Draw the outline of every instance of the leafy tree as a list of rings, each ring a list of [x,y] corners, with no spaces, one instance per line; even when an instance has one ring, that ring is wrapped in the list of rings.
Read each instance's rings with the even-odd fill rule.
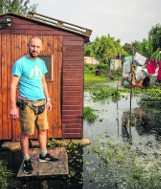
[[[161,26],[160,24],[156,24],[158,25],[152,27],[150,31],[148,33],[148,39],[143,39],[143,40],[139,45],[139,52],[143,55],[149,58],[159,61],[160,57],[161,45]]]
[[[129,54],[127,55],[132,55],[136,52],[139,52],[140,50],[140,42],[135,40],[133,43],[132,41],[130,45],[130,43],[125,43],[123,47],[123,49]]]
[[[149,39],[151,39],[151,46],[152,52],[154,52],[159,48],[161,48],[161,25],[160,24],[156,24],[158,25],[152,27],[152,28],[149,32]]]
[[[28,11],[35,11],[37,7],[37,4],[30,5],[30,0],[0,0],[0,14],[11,13],[13,13],[24,16],[26,15]]]
[[[91,52],[92,54],[91,50],[91,46],[92,42],[88,43],[85,44],[84,53],[85,56],[91,56]]]
[[[146,57],[151,57],[151,53],[152,54],[150,46],[151,46],[151,40],[149,39],[150,40],[144,39],[143,40],[140,44],[139,48],[139,52]]]
[[[161,26],[160,24],[156,24],[158,25],[151,27],[153,28],[149,31],[148,35],[149,34],[148,36],[149,44],[150,57],[153,59],[159,60],[159,58],[160,54],[159,54],[161,50]]]
[[[121,46],[120,41],[121,40],[115,40],[115,38],[110,36],[108,33],[108,36],[96,37],[96,38],[93,42],[86,46],[85,47],[85,55],[87,55],[96,58],[100,62],[105,63],[107,64],[111,58],[118,58],[120,54],[123,55],[127,54],[123,49]]]
[[[133,48],[132,44],[128,43],[126,43],[123,45],[123,49],[129,54],[127,55],[132,55],[133,49]]]
[[[140,42],[135,40],[136,41],[132,42],[132,48],[133,46],[132,51],[135,51],[133,52],[132,53],[132,54],[139,51],[140,49]]]
[[[86,56],[90,56],[96,58],[100,62],[104,63],[108,63],[111,58],[118,58],[121,53],[122,57],[125,55],[133,55],[133,50],[134,48],[134,53],[138,52],[148,58],[155,59],[153,60],[161,61],[161,24],[157,24],[157,25],[152,27],[148,34],[148,39],[143,39],[143,41],[142,42],[136,41],[129,43],[125,43],[123,47],[120,44],[120,40],[116,40],[108,34],[108,36],[97,37],[94,41],[90,43],[85,46],[85,54]]]

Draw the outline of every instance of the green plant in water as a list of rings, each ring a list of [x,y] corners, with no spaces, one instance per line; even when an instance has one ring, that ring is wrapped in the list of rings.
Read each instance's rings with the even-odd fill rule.
[[[112,98],[114,101],[119,99],[121,96],[121,92],[119,90],[115,89],[108,88],[106,87],[102,87],[101,89],[97,90],[92,90],[91,92],[93,96],[93,99],[96,101],[101,101],[107,99]]]
[[[67,183],[69,184],[69,187],[66,188],[70,188],[71,183],[74,181],[76,184],[76,182],[80,184],[84,183],[83,182],[83,175],[81,171],[79,170],[82,170],[83,164],[83,147],[80,145],[76,143],[72,142],[70,142],[67,146],[68,159],[69,173],[67,180],[68,179]]]
[[[83,119],[90,123],[93,123],[97,117],[97,116],[92,108],[88,107],[84,107],[84,110]]]
[[[161,184],[160,180],[161,176],[160,158],[156,159],[154,154],[154,150],[158,154],[161,147],[157,147],[153,146],[153,148],[149,147],[137,148],[128,144],[119,143],[110,138],[106,138],[106,142],[103,142],[103,137],[96,140],[98,142],[94,142],[92,146],[88,147],[88,153],[94,154],[92,159],[96,158],[93,164],[86,164],[84,168],[88,171],[86,176],[90,177],[91,181],[96,184],[98,188],[105,187],[109,188],[130,189],[144,189],[142,188],[151,189],[161,189]],[[99,161],[99,164],[95,163]]]

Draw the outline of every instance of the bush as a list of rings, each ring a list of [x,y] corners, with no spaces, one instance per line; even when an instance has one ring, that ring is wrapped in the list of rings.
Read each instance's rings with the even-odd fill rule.
[[[89,72],[95,72],[96,68],[96,65],[90,64],[85,64],[84,67],[84,72],[89,73],[87,72],[91,73]]]
[[[109,65],[103,63],[99,63],[101,64],[98,64],[96,68],[101,71],[105,72],[109,71]]]

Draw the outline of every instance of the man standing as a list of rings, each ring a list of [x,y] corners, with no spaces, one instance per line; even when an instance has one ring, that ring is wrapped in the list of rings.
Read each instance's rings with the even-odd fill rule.
[[[41,162],[54,162],[59,160],[50,155],[47,151],[47,130],[48,128],[47,111],[51,111],[52,107],[50,101],[45,75],[47,71],[46,65],[42,59],[38,58],[38,56],[42,50],[42,41],[38,36],[34,36],[30,38],[28,45],[28,54],[22,57],[16,61],[14,65],[12,70],[11,89],[11,106],[10,113],[11,119],[17,120],[20,116],[21,135],[20,138],[21,147],[24,158],[24,172],[30,174],[33,172],[32,164],[29,153],[29,135],[34,134],[34,127],[36,126],[38,133],[38,139],[40,147],[40,151],[39,160]],[[16,89],[18,85],[21,98],[25,99],[24,103],[28,104],[25,106],[20,106],[19,111],[16,105]],[[46,99],[45,109],[42,113],[38,114],[31,108],[33,104],[38,103],[40,104],[44,102]]]

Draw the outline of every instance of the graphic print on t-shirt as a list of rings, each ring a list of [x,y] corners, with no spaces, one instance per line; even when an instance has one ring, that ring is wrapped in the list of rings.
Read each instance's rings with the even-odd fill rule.
[[[42,76],[42,72],[40,68],[36,65],[35,66],[35,67],[31,69],[30,73],[29,78],[36,79],[40,79]]]

